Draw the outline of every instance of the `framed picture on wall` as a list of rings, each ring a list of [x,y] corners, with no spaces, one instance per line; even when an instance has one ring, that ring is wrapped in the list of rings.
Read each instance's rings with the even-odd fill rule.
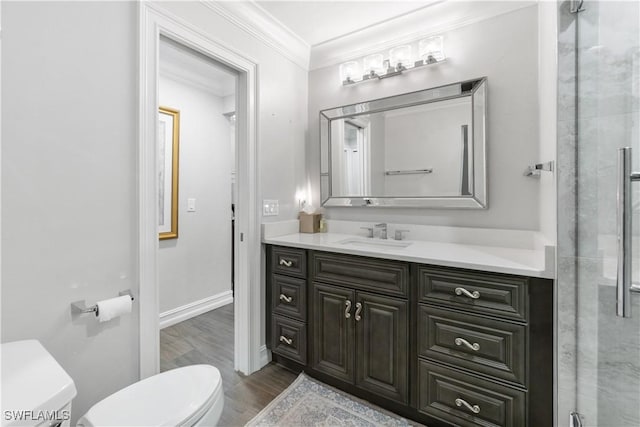
[[[158,140],[159,165],[158,174],[159,183],[158,188],[158,202],[159,206],[158,227],[160,240],[178,238],[178,203],[179,159],[180,111],[175,109],[167,107],[159,107]]]

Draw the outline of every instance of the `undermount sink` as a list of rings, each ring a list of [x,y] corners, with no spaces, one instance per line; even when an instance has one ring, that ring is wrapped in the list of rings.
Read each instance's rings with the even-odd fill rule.
[[[386,240],[381,239],[365,238],[348,238],[337,243],[343,245],[374,248],[383,249],[402,249],[407,247],[411,245],[411,242],[406,242]]]

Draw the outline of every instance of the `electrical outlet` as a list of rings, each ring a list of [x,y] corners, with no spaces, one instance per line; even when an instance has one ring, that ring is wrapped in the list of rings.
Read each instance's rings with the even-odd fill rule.
[[[263,200],[263,216],[275,216],[279,215],[279,201],[277,200]]]

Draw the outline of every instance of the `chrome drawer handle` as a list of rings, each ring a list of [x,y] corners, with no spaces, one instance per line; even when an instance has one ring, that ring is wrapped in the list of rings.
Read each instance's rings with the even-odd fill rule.
[[[350,300],[346,300],[345,305],[346,306],[345,311],[345,318],[349,319],[351,316],[350,312],[352,303]]]
[[[469,410],[476,414],[480,413],[480,407],[477,405],[471,405],[463,399],[459,398],[455,399],[455,404],[459,407],[464,406]]]
[[[362,304],[358,302],[357,304],[356,302],[356,310],[355,315],[354,317],[356,321],[360,321],[361,319],[360,313],[361,313],[362,308]]]
[[[480,346],[477,342],[472,344],[463,338],[457,337],[459,338],[455,338],[454,343],[458,346],[464,345],[470,349],[475,351],[479,351],[480,350]]]
[[[284,294],[280,294],[279,297],[280,300],[283,301],[287,303],[291,303],[292,299],[292,297],[288,297],[288,296]]]
[[[293,341],[293,339],[288,338],[282,335],[279,338],[280,342],[282,342],[288,345],[292,345]]]
[[[279,261],[279,265],[287,267],[291,267],[293,264],[293,262],[291,261],[287,261],[286,259],[282,258]]]
[[[470,292],[464,288],[460,287],[456,287],[455,290],[456,295],[460,296],[464,294],[466,296],[473,299],[477,299],[480,298],[480,293],[477,291]]]

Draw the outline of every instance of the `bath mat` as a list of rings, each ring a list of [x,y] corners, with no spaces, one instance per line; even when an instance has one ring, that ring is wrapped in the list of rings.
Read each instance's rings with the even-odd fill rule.
[[[247,424],[248,427],[258,426],[304,427],[355,426],[405,426],[418,425],[374,405],[317,381],[301,373],[295,381]]]

